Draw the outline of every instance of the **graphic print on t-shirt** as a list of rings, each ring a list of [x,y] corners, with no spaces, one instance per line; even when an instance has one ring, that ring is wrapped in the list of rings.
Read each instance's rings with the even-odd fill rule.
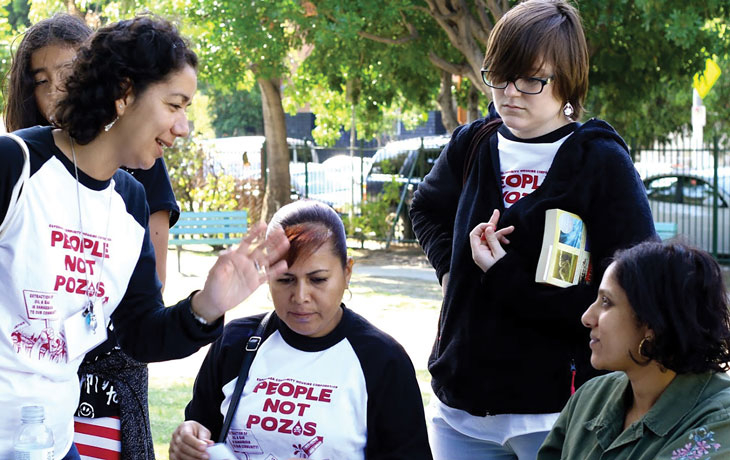
[[[287,460],[291,458],[306,458],[322,460],[341,458],[363,459],[367,432],[367,395],[363,373],[353,349],[348,340],[343,340],[331,347],[317,352],[306,352],[290,347],[277,331],[262,344],[253,363],[226,442],[241,460]],[[227,410],[235,383],[235,379],[223,387],[225,398],[221,407],[222,414]]]
[[[33,359],[64,363],[68,357],[66,339],[62,325],[64,308],[56,303],[67,301],[61,294],[69,294],[78,299],[78,310],[89,299],[93,300],[97,309],[96,314],[103,319],[103,308],[108,302],[101,274],[103,259],[109,259],[110,239],[50,224],[47,230],[45,239],[51,253],[48,263],[52,278],[40,284],[53,290],[43,291],[28,289],[23,290],[26,316],[15,325],[11,333],[11,340],[17,353],[24,353]]]
[[[510,133],[499,130],[498,135],[498,142],[497,146],[499,154],[502,196],[505,208],[509,208],[522,198],[537,190],[543,182],[558,150],[572,132],[562,129],[530,141],[520,140]],[[557,137],[562,133],[562,137]]]
[[[316,419],[312,419],[313,406],[331,405],[333,393],[337,391],[337,386],[312,383],[291,379],[265,378],[258,380],[253,389],[253,394],[248,397],[258,396],[257,400],[263,400],[259,411],[249,411],[246,418],[244,429],[230,430],[227,442],[236,453],[255,454],[264,453],[252,430],[257,427],[265,432],[289,435],[297,438],[292,444],[292,456],[299,458],[311,458],[312,454],[325,443],[322,435],[318,435]]]
[[[502,195],[504,203],[507,208],[514,204],[521,198],[528,195],[538,188],[547,174],[547,170],[523,169],[517,169],[515,170],[506,171],[501,174]]]

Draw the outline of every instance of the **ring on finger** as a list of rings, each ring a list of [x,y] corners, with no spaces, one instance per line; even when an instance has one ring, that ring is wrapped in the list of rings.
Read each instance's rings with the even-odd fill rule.
[[[260,264],[257,259],[253,259],[253,262],[256,269],[260,277],[261,276],[265,276],[266,274],[265,267]]]

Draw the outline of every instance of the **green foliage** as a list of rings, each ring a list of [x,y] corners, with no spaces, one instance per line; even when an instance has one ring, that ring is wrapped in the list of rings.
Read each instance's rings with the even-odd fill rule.
[[[212,164],[202,142],[192,137],[178,139],[172,147],[167,149],[165,157],[174,192],[182,211],[212,211],[241,209],[240,203],[244,195],[244,184],[230,175],[213,173]]]
[[[28,16],[30,7],[28,1],[29,0],[11,0],[3,7],[7,12],[7,20],[13,31],[18,31],[22,30],[30,25],[30,21]]]
[[[706,58],[716,54],[725,55],[728,43],[720,38],[721,29],[730,17],[730,10],[725,0],[696,1],[676,0],[650,0],[624,1],[614,0],[607,2],[581,2],[580,7],[591,52],[590,90],[588,103],[589,115],[604,118],[616,127],[621,134],[644,146],[690,123],[692,76],[703,68]]]
[[[317,143],[328,144],[340,138],[340,127],[350,130],[352,118],[352,105],[355,104],[355,118],[358,137],[367,140],[393,129],[395,120],[402,116],[408,120],[419,117],[432,108],[439,84],[439,78],[428,63],[428,47],[415,46],[407,42],[400,45],[391,45],[364,38],[360,33],[366,33],[381,37],[391,38],[403,34],[402,9],[408,5],[408,1],[389,2],[387,9],[380,3],[367,0],[355,0],[347,2],[336,0],[319,0],[314,2],[317,10],[313,29],[307,36],[307,41],[314,48],[293,77],[294,85],[285,93],[293,100],[288,110],[308,103],[317,117],[314,136]],[[428,19],[424,14],[412,10],[409,20],[420,23]]]
[[[391,182],[384,184],[383,190],[375,199],[371,199],[361,205],[361,215],[353,217],[351,222],[348,217],[343,218],[348,235],[364,238],[374,234],[376,238],[385,238],[390,230],[394,216],[393,212],[400,199],[400,187],[394,177]]]
[[[194,45],[202,63],[199,70],[203,80],[218,88],[250,89],[258,78],[278,78],[288,74],[288,58],[291,52],[301,47],[303,30],[299,23],[304,20],[302,7],[297,0],[254,0],[243,2],[227,0],[166,0],[162,2],[156,2],[157,10],[181,20],[182,28],[187,35],[195,38]]]
[[[190,135],[208,139],[216,137],[210,112],[212,106],[214,107],[214,102],[208,95],[199,93],[194,97],[190,106],[187,111],[187,116],[190,123],[192,123],[194,130]]]
[[[730,145],[730,44],[729,42],[728,51],[724,56],[715,57],[715,61],[721,69],[722,73],[719,78],[715,83],[703,102],[706,106],[707,123],[705,129],[705,139],[709,141],[713,137],[719,137],[725,146]],[[730,33],[725,33],[724,38],[730,42]]]
[[[0,74],[4,77],[7,75],[10,69],[11,59],[11,45],[14,39],[14,34],[8,20],[8,12],[5,8],[0,8]],[[7,82],[3,80],[3,90],[0,94],[0,108],[4,108],[5,89]]]
[[[263,135],[263,117],[261,107],[261,96],[259,88],[256,84],[250,91],[228,91],[217,89],[210,90],[209,95],[212,102],[211,106],[213,117],[213,126],[217,137],[241,136],[246,135]]]

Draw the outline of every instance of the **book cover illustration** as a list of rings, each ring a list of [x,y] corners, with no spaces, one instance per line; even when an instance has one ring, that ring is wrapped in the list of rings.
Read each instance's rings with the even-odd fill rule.
[[[546,211],[546,216],[542,247],[537,267],[535,280],[539,283],[546,283],[561,287],[566,287],[578,284],[582,282],[590,282],[591,272],[590,254],[588,243],[587,231],[583,221],[578,215],[560,209],[554,208]]]

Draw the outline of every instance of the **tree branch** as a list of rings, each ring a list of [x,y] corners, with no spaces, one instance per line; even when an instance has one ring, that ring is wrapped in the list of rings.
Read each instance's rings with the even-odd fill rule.
[[[488,8],[484,0],[475,0],[475,5],[476,5],[479,18],[483,30],[491,31],[493,27],[493,23],[490,19],[486,12]]]
[[[487,0],[487,5],[486,5],[495,21],[499,20],[509,8],[508,2],[505,0]]]
[[[416,39],[419,37],[418,30],[407,20],[403,11],[400,11],[401,17],[405,26],[408,31],[408,35],[397,38],[389,38],[383,37],[363,31],[358,31],[359,36],[373,41],[386,44],[397,45],[403,44]]]
[[[451,74],[458,75],[465,75],[471,72],[471,67],[467,64],[456,64],[448,61],[438,56],[435,52],[431,51],[428,56],[431,63],[436,67]]]

